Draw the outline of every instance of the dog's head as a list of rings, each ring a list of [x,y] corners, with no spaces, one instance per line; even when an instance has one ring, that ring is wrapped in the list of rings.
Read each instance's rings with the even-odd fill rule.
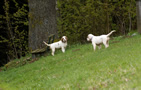
[[[88,34],[87,39],[87,41],[91,41],[94,35],[92,34]]]
[[[64,35],[61,39],[62,42],[65,43],[67,42],[68,38],[65,36]]]

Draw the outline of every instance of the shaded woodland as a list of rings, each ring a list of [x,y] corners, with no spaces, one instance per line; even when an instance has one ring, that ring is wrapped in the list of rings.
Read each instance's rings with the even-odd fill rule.
[[[58,14],[59,12],[58,24],[59,34],[62,35],[65,33],[69,38],[69,40],[74,41],[72,42],[78,41],[85,42],[85,39],[88,33],[92,33],[95,35],[105,34],[114,29],[117,30],[117,35],[128,35],[126,34],[133,30],[136,30],[136,7],[136,1],[134,0],[126,1],[128,0],[70,0],[66,1],[62,0],[59,0],[58,4]]]
[[[41,39],[38,41],[33,43],[41,43],[38,45],[34,47],[42,47],[41,40],[42,40],[48,37],[44,36],[46,37],[43,36],[49,33],[54,34],[60,38],[63,34],[64,35],[68,36],[69,40],[70,43],[74,43],[79,42],[83,43],[86,42],[86,38],[88,33],[92,33],[95,35],[105,34],[109,32],[114,29],[118,31],[115,35],[114,33],[115,36],[122,35],[126,35],[130,32],[137,30],[137,26],[136,5],[136,1],[134,0],[126,1],[128,0],[56,0],[58,1],[52,0],[45,0],[42,2],[39,0],[31,0],[27,1],[29,0],[2,0],[0,3],[0,11],[1,9],[0,16],[0,55],[0,66],[1,66],[5,64],[9,61],[24,56],[29,53],[30,49],[28,43],[32,43],[31,42],[34,38]],[[31,26],[30,28],[32,28],[30,33],[35,29],[31,27],[37,27],[36,28],[36,35],[28,36],[29,34],[29,25]],[[47,13],[49,8],[52,12],[52,10],[56,10],[52,15]],[[57,20],[57,23],[51,24],[50,20]],[[34,8],[36,12],[32,13],[28,13]],[[38,7],[37,5],[31,5],[33,2],[38,3]],[[46,26],[53,28],[53,29],[48,30],[47,27]],[[47,31],[44,31],[45,29],[49,31],[45,34],[44,32],[47,32]],[[55,4],[51,4],[51,2],[56,3],[56,6]],[[30,41],[29,37],[32,37]],[[53,30],[54,28],[55,32],[51,30]],[[30,4],[30,9],[29,10],[29,6]],[[39,30],[40,30],[40,34],[38,31]],[[54,9],[51,8],[56,8]],[[28,21],[31,20],[30,22]],[[39,26],[36,25],[41,25]],[[53,27],[58,27],[56,28]],[[57,30],[58,32],[55,31]]]
[[[27,47],[28,41],[28,5],[27,0],[21,0],[23,1],[15,0],[2,0],[0,3],[0,10],[1,8],[0,17],[0,49],[0,65],[2,65],[13,59],[22,57],[23,55],[24,57],[27,52],[28,54],[28,45]]]

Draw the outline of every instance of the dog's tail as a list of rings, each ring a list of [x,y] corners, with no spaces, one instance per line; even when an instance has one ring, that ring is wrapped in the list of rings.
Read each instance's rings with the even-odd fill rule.
[[[116,30],[111,31],[108,35],[107,33],[108,38],[113,32],[116,32]]]
[[[43,43],[48,46],[50,46],[50,44],[47,44],[44,40]]]

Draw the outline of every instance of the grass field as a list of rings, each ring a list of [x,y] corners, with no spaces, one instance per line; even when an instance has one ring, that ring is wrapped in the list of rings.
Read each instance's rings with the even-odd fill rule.
[[[67,90],[97,90],[101,89],[108,90],[133,90],[131,89],[137,90],[141,90],[141,36],[139,35],[132,37],[128,38],[124,38],[124,39],[119,37],[114,39],[110,41],[110,47],[106,49],[102,45],[102,49],[99,50],[98,47],[94,52],[91,43],[82,45],[78,45],[80,44],[70,46],[67,48],[65,54],[58,50],[55,54],[55,56],[50,55],[46,57],[42,57],[37,61],[31,64],[27,64],[21,67],[10,69],[9,70],[0,72],[0,88],[2,88],[2,90],[47,90],[51,89],[56,90],[56,89]]]

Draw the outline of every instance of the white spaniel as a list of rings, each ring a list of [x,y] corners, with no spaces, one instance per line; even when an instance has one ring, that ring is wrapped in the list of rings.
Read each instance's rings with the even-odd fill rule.
[[[61,48],[63,53],[65,52],[65,49],[67,45],[67,37],[65,36],[63,36],[60,41],[50,44],[47,44],[44,40],[43,43],[48,46],[49,46],[52,51],[52,55],[54,56],[55,49],[57,48]]]
[[[102,42],[103,43],[105,47],[105,48],[109,47],[109,43],[110,37],[109,36],[114,32],[116,32],[116,30],[114,30],[109,33],[110,34],[105,35],[95,36],[92,34],[88,34],[87,41],[92,41],[92,44],[95,51],[96,49],[96,44],[99,48],[100,50],[101,46]]]

